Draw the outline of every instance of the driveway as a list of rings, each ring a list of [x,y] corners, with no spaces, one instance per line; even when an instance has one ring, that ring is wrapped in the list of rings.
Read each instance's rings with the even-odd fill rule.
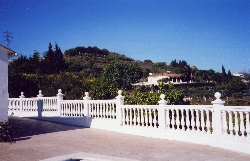
[[[157,160],[168,161],[179,161],[188,160],[194,161],[211,160],[222,161],[227,160],[243,161],[250,160],[250,155],[242,153],[196,144],[187,143],[183,142],[149,138],[106,131],[62,124],[25,118],[9,117],[9,121],[14,130],[15,143],[12,144],[8,143],[0,143],[0,161],[36,161],[40,160],[47,161],[78,161],[82,160],[95,161],[108,161],[113,160],[130,161],[134,160],[151,161]]]

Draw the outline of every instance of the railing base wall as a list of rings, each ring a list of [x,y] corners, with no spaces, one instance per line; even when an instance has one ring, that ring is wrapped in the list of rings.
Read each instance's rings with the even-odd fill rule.
[[[180,141],[197,144],[204,145],[208,145],[214,147],[222,148],[224,149],[236,151],[248,154],[250,154],[250,139],[246,137],[242,138],[234,138],[225,134],[221,135],[219,139],[215,137],[215,135],[207,133],[204,133],[196,131],[188,131],[174,130],[164,129],[145,127],[121,126],[117,126],[117,122],[115,120],[103,119],[94,119],[90,117],[51,117],[47,116],[45,117],[28,117],[30,118],[42,120],[55,122],[85,127],[88,128],[92,128],[110,131],[140,136],[153,138],[173,140],[176,141]]]

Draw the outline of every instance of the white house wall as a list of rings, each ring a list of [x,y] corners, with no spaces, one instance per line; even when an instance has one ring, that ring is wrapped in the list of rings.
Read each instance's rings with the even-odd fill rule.
[[[8,119],[8,114],[7,116],[8,110],[8,60],[7,51],[1,47],[0,48],[0,122],[7,121]]]

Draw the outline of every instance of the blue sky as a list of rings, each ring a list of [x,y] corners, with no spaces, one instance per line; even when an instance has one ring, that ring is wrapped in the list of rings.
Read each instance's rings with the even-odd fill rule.
[[[235,72],[242,71],[250,72],[250,0],[151,0],[0,0],[0,31],[1,35],[0,44],[5,45],[4,37],[4,31],[9,30],[12,34],[13,38],[9,47],[18,53],[29,56],[36,50],[41,53],[47,51],[50,41],[54,47],[55,42],[58,44],[62,51],[79,46],[96,46],[101,49],[107,49],[141,61],[148,59],[155,61],[170,63],[173,59],[182,60],[186,60],[189,65],[194,65],[201,69],[207,70],[212,69],[220,73],[223,64],[227,71]]]

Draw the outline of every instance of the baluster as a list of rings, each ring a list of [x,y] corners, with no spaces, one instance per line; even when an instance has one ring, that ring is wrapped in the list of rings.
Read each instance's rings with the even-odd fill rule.
[[[192,131],[195,131],[195,127],[194,129],[195,125],[195,119],[194,114],[195,116],[195,110],[193,109],[191,110],[190,111],[190,115],[191,113],[190,118],[191,121],[190,125],[191,123],[190,127]]]
[[[71,103],[70,105],[69,116],[72,116],[73,114],[74,103]]]
[[[109,105],[111,106],[112,110],[112,118],[115,119],[115,113],[116,115],[115,108],[114,104]]]
[[[206,114],[205,125],[206,123],[206,129],[207,131],[205,132],[209,133],[210,132],[209,128],[210,129],[209,114],[209,110],[205,110]],[[204,129],[204,131],[205,131],[205,130]]]
[[[229,113],[229,127],[230,135],[233,136],[233,130],[234,130],[232,118],[233,116],[232,117],[232,112],[231,111],[227,112]]]
[[[131,113],[130,117],[131,115],[130,121],[131,119],[131,125],[134,126],[134,119],[133,121],[134,117],[133,118],[134,114],[134,110],[132,106],[131,109]]]
[[[149,110],[149,124],[151,125],[149,125],[152,129],[153,127],[153,121],[154,123],[153,118],[154,113],[153,112],[153,108],[152,108],[150,109]]]
[[[71,108],[71,104],[68,104],[67,109],[67,115],[65,116],[69,116],[70,114]]]
[[[176,130],[175,127],[176,123],[175,118],[175,110],[173,109],[171,109],[172,113],[172,117],[171,122],[173,131],[174,130]]]
[[[47,101],[49,101],[48,107],[49,105],[49,111],[52,112],[53,111],[53,107],[51,106],[53,106],[53,102],[52,101],[54,100],[51,99]]]
[[[76,117],[77,116],[78,106],[79,103],[74,103],[74,111],[73,116]]]
[[[95,103],[93,103],[92,106],[92,117],[95,118],[96,112]]]
[[[109,104],[105,107],[106,111],[106,116],[109,120],[110,119],[113,117],[111,115],[113,114],[111,112],[112,106],[113,105]]]
[[[76,103],[72,103],[72,107],[71,116],[75,116],[75,113]]]
[[[75,103],[74,102],[73,109],[73,116],[75,117],[77,113],[77,105],[79,104]]]
[[[82,110],[83,112],[82,107],[82,103],[79,103],[79,104],[78,108],[79,106],[78,111],[78,116],[81,117],[82,117]]]
[[[244,121],[243,112],[239,112],[240,114],[240,128],[241,136],[243,137],[245,132]]]
[[[109,119],[111,119],[111,110],[112,106],[110,105],[109,105],[105,107],[106,111],[106,117]]]
[[[110,119],[111,119],[111,112],[112,104],[110,105],[105,107],[107,114],[107,118]],[[127,110],[127,109],[126,108],[126,110]]]
[[[139,122],[138,120],[139,112],[138,114],[139,110],[138,108],[135,108],[135,115],[134,113],[135,121],[135,126],[138,126]]]
[[[129,124],[131,127],[132,123],[132,107],[130,107],[129,110],[129,118],[128,116],[129,120]]]
[[[27,102],[28,112],[31,112],[30,101],[28,100]]]
[[[179,130],[180,123],[179,114],[179,109],[177,109],[175,110],[176,114],[176,130]]]
[[[182,112],[181,117],[182,131],[186,131],[187,123],[187,112],[188,110],[183,109],[181,110]],[[186,112],[186,116],[185,118],[185,114]]]
[[[64,104],[62,102],[60,109],[61,107],[61,111],[60,116],[64,116]]]
[[[80,115],[80,102],[76,103],[77,105],[76,111],[76,115],[74,116],[79,117]]]
[[[137,126],[137,118],[136,114],[137,108],[135,106],[133,109],[133,118],[134,126]]]
[[[65,103],[64,112],[64,116],[67,116],[67,110],[69,105]]]
[[[186,130],[189,131],[190,131],[190,127],[189,129],[190,125],[190,122],[189,109],[184,110],[186,111],[186,121],[185,119],[186,125]]]
[[[68,114],[68,109],[70,104],[65,104],[65,116],[69,115]]]
[[[127,127],[128,125],[128,108],[124,108],[124,112],[125,118],[124,116],[125,121],[126,122],[124,122]]]
[[[44,106],[47,112],[49,112],[49,100],[45,99],[41,99],[42,101],[46,101],[45,102]]]
[[[148,116],[148,120],[147,118],[148,121],[148,125],[147,123],[148,127],[151,127],[152,126],[152,122],[151,109],[149,107],[147,110]]]
[[[156,114],[156,110],[158,110],[154,108],[153,111],[154,115],[154,119],[153,124],[154,122],[154,128],[157,128],[157,123]],[[164,121],[166,120],[165,118]],[[165,110],[165,109],[164,108],[164,110]],[[164,128],[165,128],[165,127],[164,126]]]
[[[72,116],[73,114],[73,108],[74,104],[72,102],[70,105],[69,116]]]
[[[195,120],[195,124],[197,129],[195,130],[198,132],[200,132],[200,128],[199,115],[199,110],[195,110],[196,114]]]
[[[103,113],[103,118],[106,119],[107,118],[106,111],[109,106],[110,105],[105,105],[102,107]]]
[[[204,110],[200,110],[201,120],[201,130],[203,133],[205,128],[204,117]]]
[[[99,103],[95,103],[95,110],[96,114],[95,117],[98,118],[99,118]]]
[[[32,107],[33,111],[36,111],[37,103],[36,101],[32,100]]]
[[[222,127],[224,133],[227,134],[227,124],[226,111],[222,111],[222,123],[223,127],[222,125],[223,129]]]
[[[32,112],[32,101],[30,99],[29,104],[30,112]]]
[[[82,117],[82,103],[79,102],[78,105],[78,117]]]
[[[236,111],[234,112],[235,118],[234,117],[235,121],[235,129],[234,127],[235,132],[235,136],[238,136],[239,134],[239,130],[238,117],[238,112]]]
[[[170,119],[169,115],[170,113],[169,109],[167,109],[165,114],[167,115],[165,115],[166,127],[168,129],[170,129]]]
[[[95,103],[95,117],[98,118],[99,118],[99,103]]]
[[[180,114],[180,125],[181,123],[180,127],[181,129],[179,130],[185,131],[185,122],[184,118],[185,120],[184,115],[184,109],[181,109],[179,110]]]
[[[97,118],[101,118],[101,107],[102,103],[97,103]]]
[[[145,109],[145,119],[144,117],[145,121],[145,126],[148,127],[148,112],[146,107]]]
[[[244,113],[246,114],[246,131],[248,139],[250,139],[250,129],[249,116],[249,112]]]
[[[146,118],[145,120],[146,116],[146,113],[144,108],[142,108],[141,111],[141,115],[142,125],[143,127],[146,126]]]
[[[144,126],[144,112],[143,108],[140,108],[140,126]]]
[[[106,108],[104,107],[108,105],[105,103],[100,103],[99,108],[99,112],[100,118],[103,118],[103,109]]]

